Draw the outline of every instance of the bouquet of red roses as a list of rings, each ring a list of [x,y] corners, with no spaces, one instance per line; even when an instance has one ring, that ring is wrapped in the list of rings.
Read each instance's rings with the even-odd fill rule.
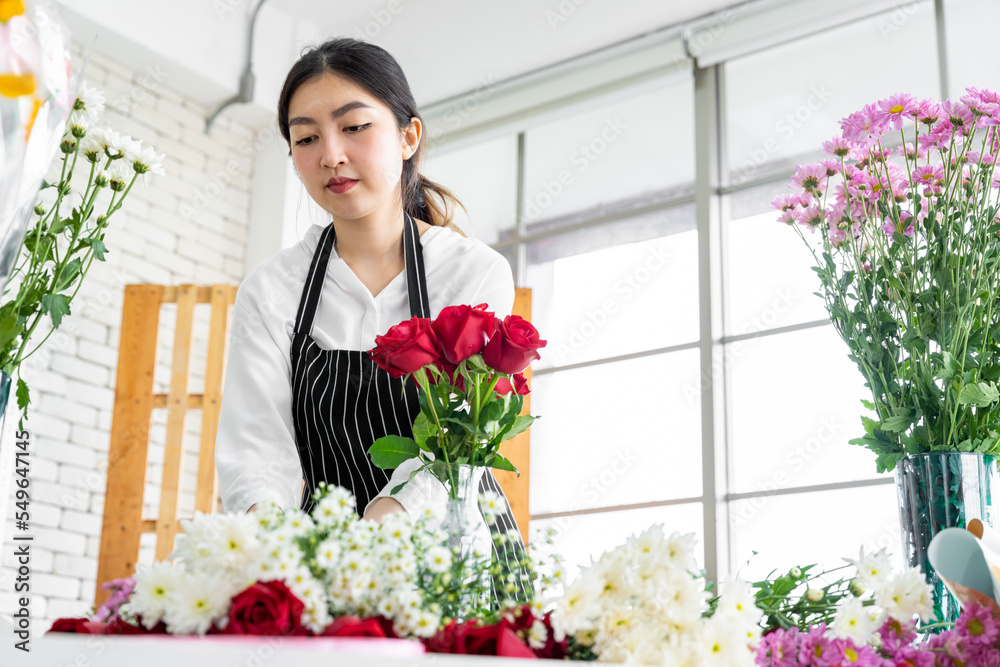
[[[449,489],[450,497],[455,498],[454,471],[456,465],[482,466],[517,472],[512,463],[498,452],[500,443],[526,430],[536,417],[520,414],[528,387],[522,373],[533,360],[540,358],[538,350],[546,344],[531,323],[514,314],[500,320],[483,303],[476,306],[458,305],[444,308],[436,319],[415,317],[397,324],[375,339],[376,347],[368,351],[373,362],[396,378],[412,376],[418,384],[421,410],[413,423],[413,438],[391,435],[377,439],[368,450],[373,465],[391,470],[410,458],[419,458],[423,465],[412,472],[407,482],[421,470],[427,469]],[[405,482],[392,489],[395,494]]]

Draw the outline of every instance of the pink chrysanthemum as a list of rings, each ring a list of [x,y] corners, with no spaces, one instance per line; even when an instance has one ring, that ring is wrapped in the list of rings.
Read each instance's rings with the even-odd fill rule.
[[[1000,634],[1000,625],[988,607],[982,605],[974,604],[966,607],[956,623],[955,628],[960,636],[970,645],[977,646],[992,646]]]
[[[938,165],[923,165],[915,168],[912,173],[913,183],[925,186],[924,195],[943,193],[944,175],[943,167]]]
[[[868,104],[861,110],[851,114],[840,122],[843,137],[849,141],[867,148],[876,144],[886,129],[886,125],[878,117],[878,108],[873,104]]]
[[[892,239],[894,235],[897,231],[902,233],[906,237],[914,237],[914,227],[912,215],[906,211],[902,211],[900,217],[900,222],[896,223],[890,219],[879,228],[886,234],[887,238]]]
[[[878,102],[878,111],[877,116],[878,120],[891,130],[897,131],[901,128],[906,117],[913,117],[914,113],[919,109],[919,105],[911,95],[904,93],[898,93]]]
[[[818,204],[814,203],[807,207],[797,211],[797,221],[804,226],[808,227],[812,230],[816,230],[823,221],[823,213],[820,209]]]
[[[826,167],[819,163],[799,165],[796,172],[792,177],[792,182],[794,186],[799,187],[805,191],[810,192],[822,192],[826,187],[827,173]]]
[[[820,164],[826,168],[826,173],[827,177],[832,177],[841,172],[842,165],[840,161],[832,158],[828,158],[821,161]]]
[[[914,162],[925,159],[927,154],[926,150],[918,148],[914,148],[913,144],[907,141],[905,145],[899,148],[899,153],[907,159]]]
[[[836,136],[822,144],[824,152],[835,157],[847,157],[854,147],[853,143],[848,141],[842,136]]]
[[[974,128],[975,118],[973,112],[968,106],[960,102],[955,102],[947,99],[942,106],[942,111],[945,113],[955,132],[963,134],[968,134]]]
[[[928,99],[924,99],[919,102],[915,111],[917,122],[930,127],[939,121],[944,119],[945,117],[939,105],[934,100]]]

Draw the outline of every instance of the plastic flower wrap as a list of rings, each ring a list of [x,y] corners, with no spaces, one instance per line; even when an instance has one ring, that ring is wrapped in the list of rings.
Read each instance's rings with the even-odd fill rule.
[[[43,178],[59,148],[67,120],[73,108],[75,87],[71,75],[68,33],[53,3],[45,0],[2,0],[0,4],[0,191],[3,195],[0,199],[0,290],[5,285],[16,258]]]

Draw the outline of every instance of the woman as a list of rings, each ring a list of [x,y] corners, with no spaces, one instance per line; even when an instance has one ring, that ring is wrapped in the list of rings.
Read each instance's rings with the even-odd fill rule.
[[[332,217],[329,225],[312,227],[297,246],[282,250],[255,268],[240,285],[234,309],[227,373],[216,443],[216,459],[224,510],[246,513],[268,498],[284,508],[312,509],[312,493],[321,480],[353,491],[359,512],[372,521],[404,510],[412,518],[427,503],[444,509],[447,493],[439,481],[424,470],[391,498],[388,491],[408,478],[418,462],[414,458],[390,472],[371,465],[366,448],[387,433],[409,436],[419,408],[415,383],[397,380],[371,362],[366,352],[390,326],[414,316],[434,318],[446,305],[486,303],[501,319],[512,311],[514,292],[510,266],[501,255],[479,241],[467,238],[450,224],[449,203],[457,203],[449,191],[419,175],[423,125],[401,68],[382,48],[353,39],[335,39],[309,51],[291,68],[279,97],[278,121],[296,171],[310,197]],[[490,529],[508,535],[511,547],[504,554],[524,555],[516,523],[509,509]],[[489,469],[479,489],[503,493]],[[514,596],[526,601],[530,584],[521,579]]]

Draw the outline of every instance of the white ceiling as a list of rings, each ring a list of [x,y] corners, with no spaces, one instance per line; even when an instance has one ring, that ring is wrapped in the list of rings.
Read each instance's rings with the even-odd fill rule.
[[[729,0],[508,0],[502,3],[477,0],[360,0],[353,2],[322,0],[266,0],[266,4],[300,20],[300,43],[319,42],[333,36],[362,37],[385,48],[401,64],[419,105],[423,106],[605,47],[634,37],[698,18],[727,7],[746,3]]]

